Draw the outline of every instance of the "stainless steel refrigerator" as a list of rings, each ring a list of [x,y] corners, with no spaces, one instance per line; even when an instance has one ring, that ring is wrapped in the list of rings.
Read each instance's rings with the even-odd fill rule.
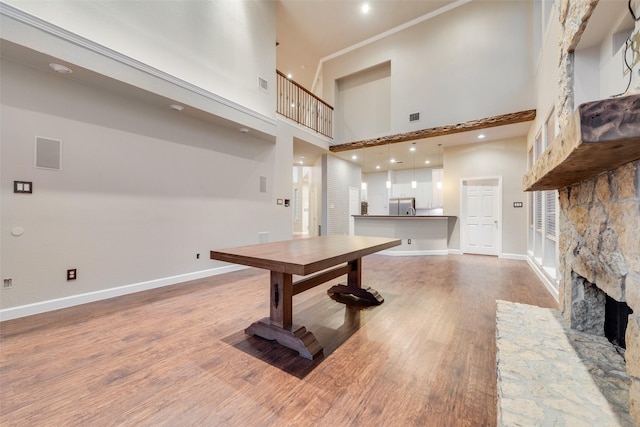
[[[415,198],[393,198],[389,200],[389,215],[394,216],[411,216],[416,214],[415,206]]]

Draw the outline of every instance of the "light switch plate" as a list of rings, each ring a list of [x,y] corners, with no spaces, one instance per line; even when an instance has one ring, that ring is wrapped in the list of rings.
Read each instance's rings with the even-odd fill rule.
[[[29,194],[33,192],[33,186],[32,182],[28,181],[14,181],[14,193],[29,193]]]

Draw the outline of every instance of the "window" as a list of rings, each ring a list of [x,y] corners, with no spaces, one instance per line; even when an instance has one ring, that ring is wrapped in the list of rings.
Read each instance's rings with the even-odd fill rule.
[[[537,161],[544,150],[542,133],[540,131],[537,136],[536,135],[534,150],[534,161]]]
[[[536,192],[535,193],[535,227],[536,231],[541,232],[542,232],[543,219],[542,214],[542,192],[538,191]]]
[[[556,126],[555,113],[555,108],[552,108],[550,113],[545,123],[545,133],[546,147],[550,146],[554,141],[557,134]]]
[[[557,221],[558,191],[553,190],[531,192],[529,196],[529,218],[528,251],[534,262],[551,282],[557,287],[558,271],[556,267],[558,262],[557,257],[558,250],[557,245],[558,226]],[[542,155],[547,147],[552,145],[557,134],[555,109],[552,105],[550,111],[535,138],[533,146],[527,154],[527,161],[530,168]]]
[[[552,190],[550,191],[545,191],[545,233],[547,238],[550,239],[555,240],[556,236],[556,210],[557,190]]]

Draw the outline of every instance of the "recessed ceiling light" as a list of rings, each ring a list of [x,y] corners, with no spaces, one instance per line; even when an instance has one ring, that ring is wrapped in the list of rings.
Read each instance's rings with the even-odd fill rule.
[[[247,134],[245,133],[249,133],[249,129],[245,127],[241,127],[243,128],[239,128],[239,132]]]
[[[370,10],[370,4],[368,3],[363,3],[361,7],[361,12],[364,14],[368,14]]]
[[[483,134],[481,134],[476,138],[480,139],[484,139],[485,137],[485,135]]]
[[[287,76],[288,79],[292,79],[292,74],[290,73],[288,73]]]
[[[427,160],[426,159],[425,164],[430,164],[430,162],[431,161]]]
[[[304,163],[303,160],[300,160],[298,163],[301,165],[305,164]]]
[[[357,155],[352,155],[351,159],[352,157],[352,160],[356,160],[358,158]]]
[[[173,104],[169,105],[170,108],[176,111],[183,111],[184,107],[182,105],[176,104]]]
[[[376,165],[376,169],[380,169],[380,166],[378,165]]]
[[[408,150],[412,152],[416,151],[416,147],[414,146],[413,146]]]
[[[69,68],[69,67],[56,63],[50,63],[49,66],[56,72],[65,74],[72,73],[72,69]]]
[[[390,163],[395,163],[396,161],[393,157],[390,161]]]

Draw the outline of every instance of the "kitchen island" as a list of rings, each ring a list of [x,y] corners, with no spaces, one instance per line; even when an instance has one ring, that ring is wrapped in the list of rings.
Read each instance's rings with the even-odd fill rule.
[[[391,255],[446,255],[448,251],[448,242],[449,228],[452,227],[457,217],[453,216],[417,215],[413,216],[379,215],[354,215],[354,231],[356,236],[366,236],[396,238],[403,240],[401,245],[382,252]]]

